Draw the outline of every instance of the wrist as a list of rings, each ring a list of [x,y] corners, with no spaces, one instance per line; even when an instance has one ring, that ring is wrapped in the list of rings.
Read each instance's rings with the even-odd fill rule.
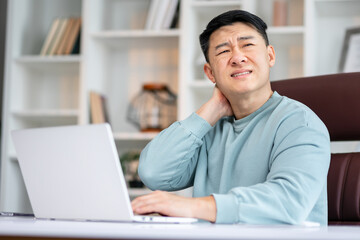
[[[202,219],[207,221],[214,222],[216,221],[216,204],[215,200],[213,196],[209,196],[205,197],[193,198],[195,204],[193,204],[192,214],[194,218]]]
[[[199,116],[206,120],[211,126],[214,126],[219,119],[224,116],[226,115],[224,114],[223,113],[224,109],[222,108],[220,104],[212,100],[210,100],[200,107],[196,112]]]

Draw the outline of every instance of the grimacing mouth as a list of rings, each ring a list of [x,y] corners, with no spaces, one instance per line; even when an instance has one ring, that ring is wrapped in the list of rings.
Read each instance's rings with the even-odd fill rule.
[[[231,73],[231,77],[237,77],[243,75],[252,73],[252,71],[250,70],[248,71],[239,72],[232,74]]]

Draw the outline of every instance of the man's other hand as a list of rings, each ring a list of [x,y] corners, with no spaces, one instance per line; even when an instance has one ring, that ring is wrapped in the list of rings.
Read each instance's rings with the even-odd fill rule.
[[[210,196],[198,198],[192,198],[175,195],[175,194],[162,191],[155,191],[151,193],[137,198],[132,201],[132,208],[135,214],[141,214],[160,213],[158,214],[174,217],[189,217],[201,219],[213,222],[215,222],[216,218],[216,205],[213,196]]]

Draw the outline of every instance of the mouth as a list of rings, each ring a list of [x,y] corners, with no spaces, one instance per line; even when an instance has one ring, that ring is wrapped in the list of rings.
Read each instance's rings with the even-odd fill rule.
[[[251,70],[247,71],[239,72],[231,74],[231,77],[237,77],[247,75],[252,73],[252,71]]]

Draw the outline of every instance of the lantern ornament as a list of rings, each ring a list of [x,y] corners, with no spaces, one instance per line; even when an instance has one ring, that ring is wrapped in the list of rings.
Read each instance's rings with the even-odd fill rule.
[[[177,98],[176,94],[171,91],[166,84],[158,83],[148,83],[144,84],[140,93],[135,96],[131,101],[128,108],[127,119],[132,123],[139,128],[140,131],[145,132],[161,131],[167,127],[175,121],[176,121],[176,102]]]

